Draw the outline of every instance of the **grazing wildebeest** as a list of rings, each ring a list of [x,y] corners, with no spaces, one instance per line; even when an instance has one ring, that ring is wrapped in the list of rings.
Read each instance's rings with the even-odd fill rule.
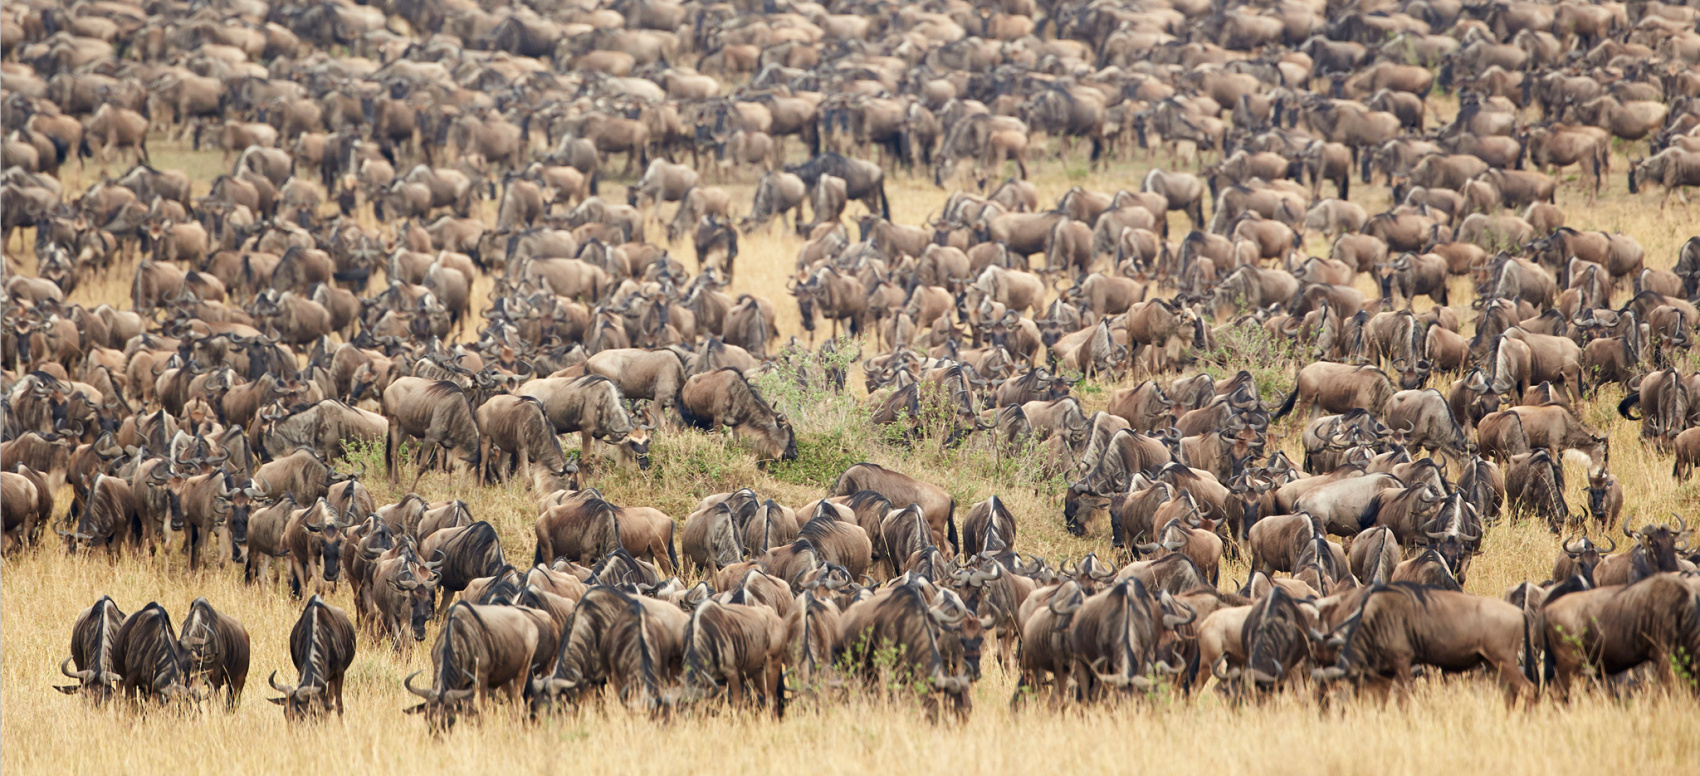
[[[738,369],[727,367],[710,372],[691,375],[680,388],[675,402],[686,424],[709,431],[725,425],[756,446],[759,460],[794,460],[797,456],[795,432],[786,416],[774,409]]]
[[[61,663],[60,669],[63,674],[77,681],[75,685],[55,686],[59,691],[68,694],[82,693],[97,701],[108,699],[122,681],[121,666],[113,660],[118,634],[127,617],[110,597],[103,596],[90,607],[79,614],[72,628],[71,656]],[[73,664],[77,667],[74,672],[67,667]]]
[[[684,632],[684,680],[688,694],[715,694],[724,684],[730,702],[734,707],[746,704],[752,694],[773,707],[775,717],[784,717],[786,687],[783,675],[786,661],[787,633],[786,622],[767,606],[718,603],[711,599],[696,607]]]
[[[249,668],[250,644],[248,632],[237,619],[214,609],[203,596],[194,600],[183,622],[179,641],[188,652],[191,675],[197,680],[205,680],[214,692],[222,688],[227,690],[227,707],[234,710],[244,689]]]
[[[1158,652],[1173,639],[1174,630],[1195,620],[1198,612],[1176,602],[1167,592],[1153,597],[1138,579],[1126,579],[1087,598],[1073,617],[1069,629],[1068,641],[1075,667],[1072,672],[1081,683],[1081,695],[1084,700],[1097,701],[1106,698],[1106,688],[1115,693],[1152,687],[1151,673],[1179,673],[1182,669],[1163,660]]]
[[[414,484],[423,473],[424,453],[441,448],[445,468],[453,468],[448,456],[457,452],[462,461],[473,467],[480,466],[480,435],[472,405],[460,386],[450,381],[437,381],[411,376],[398,378],[383,391],[384,413],[390,425],[386,450],[386,463],[392,485],[398,482],[398,459],[404,439],[419,439],[422,445],[415,459],[417,467]]]
[[[649,466],[648,451],[652,424],[638,424],[623,402],[624,398],[618,386],[607,378],[595,374],[575,378],[555,377],[534,379],[520,385],[516,391],[517,395],[532,397],[540,401],[556,434],[579,433],[581,441],[580,465],[585,466],[590,459],[592,442],[599,439],[616,447],[623,461],[637,464],[641,469]]]
[[[343,713],[342,692],[346,673],[354,658],[356,647],[355,631],[345,613],[314,595],[308,601],[290,633],[289,648],[291,659],[298,673],[298,682],[292,685],[279,684],[274,670],[268,679],[269,686],[284,695],[269,701],[284,707],[286,719],[293,721],[309,718],[334,709],[339,716]]]
[[[902,671],[925,694],[922,699],[931,713],[937,714],[939,702],[948,702],[953,712],[967,713],[972,680],[969,668],[977,673],[980,620],[969,615],[957,597],[947,590],[937,590],[924,581],[907,579],[849,607],[842,616],[845,647],[854,658],[852,668],[868,681],[877,680],[882,670]],[[877,667],[877,654],[906,645],[898,653],[897,664],[886,670]],[[973,664],[959,668],[952,663],[965,662],[971,654]]]
[[[555,490],[551,485],[566,477],[569,469],[557,437],[540,400],[526,396],[501,395],[490,397],[476,412],[477,424],[481,433],[479,479],[481,485],[488,481],[491,467],[495,468],[497,477],[506,483],[510,470],[517,471],[535,490],[545,493]],[[502,458],[511,458],[511,466],[504,462]]]
[[[670,683],[681,669],[684,649],[683,635],[690,616],[674,604],[627,593],[613,586],[599,585],[590,588],[578,602],[569,631],[562,635],[553,672],[532,682],[534,702],[541,704],[562,700],[577,703],[587,692],[606,685],[621,703],[653,713],[662,710],[668,702],[662,683]]]
[[[150,603],[125,619],[114,638],[111,655],[112,667],[120,677],[119,684],[125,696],[138,701],[144,698],[152,698],[164,703],[198,696],[190,687],[191,657],[174,633],[169,615],[159,603]]]
[[[404,687],[425,701],[408,709],[406,713],[423,713],[434,730],[450,729],[460,714],[476,710],[474,695],[481,694],[487,703],[498,690],[505,691],[510,701],[517,704],[530,683],[532,669],[540,645],[552,641],[542,637],[542,631],[553,626],[542,611],[516,606],[483,606],[461,601],[448,610],[432,651],[432,686],[428,689],[414,687],[412,681],[418,670],[404,679]]]

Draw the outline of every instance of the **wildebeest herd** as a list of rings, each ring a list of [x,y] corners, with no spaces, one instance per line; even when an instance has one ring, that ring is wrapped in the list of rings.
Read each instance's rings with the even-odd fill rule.
[[[1685,479],[1700,460],[1700,374],[1682,372],[1700,319],[1700,236],[1671,256],[1649,256],[1633,236],[1567,227],[1556,192],[1606,193],[1615,143],[1631,148],[1628,191],[1700,185],[1700,11],[1661,3],[1083,1],[474,3],[461,0],[163,3],[15,2],[3,13],[4,433],[0,497],[8,552],[39,552],[46,528],[92,564],[128,552],[177,552],[308,599],[287,641],[295,673],[267,678],[290,719],[337,710],[358,640],[407,650],[437,622],[429,676],[404,682],[435,729],[501,698],[536,713],[606,696],[660,714],[717,700],[783,712],[788,694],[827,699],[901,678],[935,711],[966,713],[988,639],[1020,688],[1057,706],[1214,683],[1240,698],[1307,685],[1387,691],[1421,671],[1487,671],[1512,698],[1601,676],[1614,691],[1693,681],[1700,652],[1700,587],[1688,524],[1638,515],[1609,466],[1609,439],[1578,416],[1602,384],[1631,391],[1618,408]],[[749,488],[705,497],[681,523],[656,508],[616,505],[582,481],[614,467],[649,470],[654,436],[726,428],[762,462],[798,459],[798,435],[762,379],[843,393],[858,360],[872,419],[899,442],[1015,455],[1069,483],[1058,512],[1022,517],[1111,536],[1117,556],[1051,562],[1017,550],[1017,516],[996,495],[959,510],[950,490],[868,462],[848,467],[810,503],[784,505]],[[67,694],[239,702],[249,668],[249,632],[201,598],[178,620],[156,603],[127,614],[104,596],[74,622]],[[530,565],[464,500],[376,502],[355,459],[383,464],[391,484],[434,468],[484,483],[515,478],[538,499]],[[1550,579],[1486,598],[1462,590],[1489,531],[1506,520],[1539,520],[1564,537]],[[729,292],[740,252],[787,217],[801,241],[785,301]],[[1028,171],[1055,158],[1103,170],[1162,154],[1166,162],[1113,193],[1073,187],[1044,210]],[[1249,370],[1212,379],[1224,342],[1283,342],[1296,383],[1280,397]],[[959,186],[922,227],[893,222],[888,173]],[[223,149],[211,183],[151,163],[149,141]],[[74,303],[79,286],[129,276],[129,307]],[[824,345],[780,344],[778,301],[796,305],[809,343],[830,322]],[[1586,508],[1565,503],[1565,455],[1590,461]],[[1304,461],[1283,454],[1270,429],[1296,411]],[[1115,384],[1102,411],[1085,411],[1080,383]],[[755,180],[748,209],[712,181]],[[1225,560],[1249,562],[1250,578],[1223,590]],[[1365,183],[1392,190],[1385,210],[1366,211]],[[325,601],[347,579],[354,617]],[[1469,308],[1447,306],[1462,285],[1475,289]],[[1328,241],[1325,258],[1301,253],[1312,236]],[[696,273],[668,251],[689,241]],[[600,192],[628,180],[623,205]]]

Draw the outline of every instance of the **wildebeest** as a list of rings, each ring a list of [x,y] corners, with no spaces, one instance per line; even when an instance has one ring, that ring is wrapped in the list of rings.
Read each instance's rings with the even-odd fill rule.
[[[79,615],[72,627],[71,654],[60,666],[61,673],[76,680],[78,684],[55,687],[61,692],[68,694],[85,693],[93,700],[105,700],[118,688],[122,680],[122,666],[113,660],[118,634],[127,617],[109,596],[103,596]],[[77,669],[73,672],[67,667],[74,663]]]
[[[957,629],[980,624],[961,609],[959,601],[937,599],[954,595],[942,590],[929,596],[930,585],[922,581],[910,580],[887,588],[847,609],[842,618],[845,646],[855,658],[851,667],[867,680],[876,680],[876,657],[881,651],[907,645],[891,670],[900,671],[915,683],[929,709],[936,714],[940,703],[948,703],[951,711],[961,715],[969,711],[971,682],[966,666],[953,666],[953,647],[960,651],[965,633]]]
[[[539,644],[547,641],[540,636],[540,629],[552,626],[542,612],[514,606],[481,606],[462,601],[449,608],[432,650],[432,685],[429,689],[415,688],[411,682],[417,671],[403,680],[406,689],[424,699],[423,703],[408,709],[408,713],[423,713],[433,729],[443,730],[452,726],[460,714],[475,710],[474,695],[481,694],[487,702],[498,690],[506,692],[510,702],[517,703],[527,688]]]
[[[600,585],[590,588],[578,602],[569,631],[562,636],[553,672],[531,683],[538,704],[559,700],[575,702],[597,688],[608,686],[621,703],[653,712],[662,709],[667,702],[663,682],[670,683],[682,670],[684,646],[683,635],[690,616],[672,604],[631,594],[611,586]]]
[[[453,466],[446,456],[456,453],[465,462],[474,467],[480,466],[480,435],[473,408],[461,387],[450,381],[436,381],[415,377],[400,377],[384,390],[384,413],[390,425],[386,449],[386,462],[392,484],[397,482],[402,443],[409,439],[420,439],[422,444],[416,458],[416,481],[422,472],[425,452],[441,449],[445,467]]]
[[[684,680],[687,691],[714,693],[724,684],[731,705],[744,705],[752,695],[773,706],[775,717],[783,717],[785,706],[784,670],[786,661],[787,631],[785,622],[769,607],[757,605],[721,604],[711,599],[696,607],[684,632]]]
[[[623,397],[617,385],[606,377],[588,375],[577,378],[538,378],[519,385],[516,394],[536,398],[542,405],[555,433],[562,434],[577,432],[581,439],[580,466],[589,462],[592,442],[599,439],[617,448],[622,460],[635,463],[642,468],[648,468],[649,424],[637,423],[623,402]]]
[[[407,653],[408,635],[416,642],[425,638],[425,625],[435,611],[434,600],[440,575],[427,570],[414,551],[410,539],[404,538],[393,547],[377,555],[372,564],[370,599],[380,633],[387,634],[398,652]]]
[[[1700,592],[1676,575],[1662,572],[1627,586],[1611,585],[1589,590],[1564,585],[1552,591],[1541,610],[1546,661],[1546,679],[1563,700],[1568,700],[1572,683],[1579,676],[1597,671],[1601,675],[1618,674],[1650,661],[1663,683],[1672,687],[1678,671],[1690,676],[1696,668],[1695,656],[1700,654]]]
[[[1529,657],[1532,638],[1521,609],[1503,601],[1460,592],[1431,589],[1409,583],[1395,583],[1372,587],[1346,625],[1337,664],[1314,671],[1319,680],[1349,678],[1356,684],[1384,696],[1391,688],[1403,692],[1410,685],[1414,665],[1428,665],[1448,671],[1463,671],[1485,664],[1493,670],[1510,703],[1523,693],[1533,691],[1534,663],[1519,664],[1519,653]]]
[[[1271,414],[1271,419],[1278,420],[1297,407],[1309,408],[1318,407],[1327,412],[1342,413],[1358,408],[1365,409],[1375,416],[1383,416],[1385,406],[1394,393],[1393,384],[1382,371],[1372,366],[1356,366],[1326,362],[1314,362],[1299,371],[1297,385],[1277,411]]]
[[[290,633],[289,648],[291,659],[298,673],[298,681],[292,685],[279,684],[274,670],[268,679],[269,686],[284,695],[269,701],[284,707],[286,719],[293,721],[311,717],[334,709],[339,716],[343,713],[342,692],[346,673],[355,656],[356,638],[353,626],[343,612],[315,595],[308,600]]]
[[[1604,557],[1594,569],[1592,578],[1596,586],[1631,584],[1654,574],[1687,570],[1677,552],[1686,551],[1691,534],[1684,520],[1679,517],[1676,527],[1663,524],[1646,525],[1638,529],[1630,530],[1627,519],[1621,529],[1625,536],[1636,540],[1636,544],[1625,553],[1617,553]]]
[[[1102,700],[1108,691],[1121,692],[1152,687],[1154,673],[1178,673],[1181,668],[1162,660],[1158,651],[1170,640],[1175,629],[1196,619],[1197,612],[1177,603],[1166,592],[1159,598],[1151,595],[1138,579],[1128,579],[1088,597],[1073,617],[1069,631],[1069,645],[1084,700]]]
[[[248,632],[238,620],[213,608],[204,597],[194,599],[183,621],[180,642],[188,653],[191,676],[197,681],[205,681],[213,691],[227,690],[227,706],[233,710],[238,703],[245,685],[249,667],[250,645]]]
[[[679,389],[676,404],[685,423],[709,431],[724,426],[755,445],[760,460],[794,460],[797,456],[795,432],[786,416],[774,409],[738,369],[727,367],[710,372],[691,375]]]
[[[125,696],[135,700],[150,698],[165,702],[199,697],[190,687],[191,656],[174,633],[169,614],[157,603],[150,603],[125,619],[115,635],[111,650],[111,665],[120,678],[119,684]]]
[[[622,548],[635,557],[645,558],[670,573],[677,572],[678,560],[674,545],[674,524],[671,518],[658,510],[646,507],[621,507],[604,500],[596,489],[586,489],[566,496],[545,509],[534,526],[537,541],[533,563],[548,563],[561,558],[583,563],[594,563]]]
[[[504,458],[511,458],[511,467],[539,492],[554,491],[550,484],[568,474],[568,467],[557,437],[540,401],[532,397],[501,395],[490,398],[475,411],[480,432],[479,479],[481,484],[488,482],[489,468],[495,466],[497,477],[506,482],[510,469]]]

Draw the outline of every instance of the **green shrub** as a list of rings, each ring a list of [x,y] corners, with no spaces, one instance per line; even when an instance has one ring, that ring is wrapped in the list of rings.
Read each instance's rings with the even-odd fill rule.
[[[850,466],[864,459],[857,451],[860,446],[847,438],[842,428],[821,433],[799,433],[797,439],[797,459],[789,461],[776,461],[769,464],[768,474],[777,480],[801,486],[820,486],[831,483]]]
[[[1230,377],[1242,370],[1249,371],[1255,380],[1264,401],[1280,401],[1291,388],[1293,378],[1291,364],[1296,360],[1305,361],[1299,347],[1294,341],[1273,336],[1260,325],[1249,323],[1227,327],[1218,332],[1213,349],[1201,355],[1197,364],[1199,370],[1218,380]]]

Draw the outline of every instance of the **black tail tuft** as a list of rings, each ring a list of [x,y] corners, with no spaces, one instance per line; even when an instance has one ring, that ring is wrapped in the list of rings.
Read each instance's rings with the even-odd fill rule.
[[[954,518],[954,513],[956,506],[954,497],[951,502],[949,513],[947,515],[947,540],[951,545],[953,552],[960,554],[960,546],[956,524]]]
[[[703,430],[714,430],[713,418],[698,415],[691,411],[682,397],[682,386],[675,396],[675,405],[679,410],[682,420],[690,426]]]
[[[1276,413],[1271,416],[1271,420],[1279,420],[1291,412],[1295,405],[1300,390],[1295,386],[1294,390],[1290,393]]]

